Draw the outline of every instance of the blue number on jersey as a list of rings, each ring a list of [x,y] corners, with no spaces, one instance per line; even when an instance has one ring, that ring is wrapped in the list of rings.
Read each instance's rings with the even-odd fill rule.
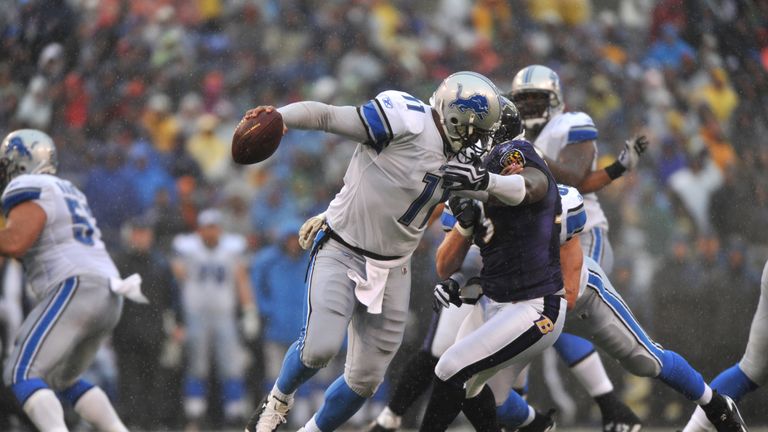
[[[214,282],[219,284],[223,283],[226,277],[226,270],[223,266],[215,264],[207,264],[200,267],[199,280],[204,283],[206,280],[210,279]]]
[[[406,104],[407,109],[420,112],[425,113],[425,109],[424,106],[420,100],[412,96],[403,93],[402,95],[405,100],[411,101],[416,103],[415,105],[411,104]]]
[[[414,200],[406,211],[398,220],[401,224],[408,226],[412,223],[415,218],[422,209],[431,199],[440,182],[441,177],[435,174],[430,173],[426,173],[422,181],[426,184],[419,196]],[[437,203],[431,207],[420,224],[419,228],[423,227],[427,222],[436,205],[441,202],[445,201],[450,191],[444,190],[443,195]]]
[[[71,198],[65,198],[67,204],[70,212],[73,226],[73,235],[76,241],[89,246],[93,246],[94,242],[93,238],[94,228],[88,218],[92,218],[88,209],[81,206],[79,201]]]

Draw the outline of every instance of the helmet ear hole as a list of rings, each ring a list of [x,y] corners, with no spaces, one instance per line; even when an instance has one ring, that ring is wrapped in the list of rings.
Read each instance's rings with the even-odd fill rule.
[[[455,125],[459,123],[459,120],[455,117],[451,117],[449,121],[453,124]]]

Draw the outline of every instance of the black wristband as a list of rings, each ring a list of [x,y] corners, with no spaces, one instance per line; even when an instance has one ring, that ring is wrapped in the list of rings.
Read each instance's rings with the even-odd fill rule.
[[[605,168],[605,170],[611,180],[614,180],[619,177],[622,176],[626,169],[618,160],[613,163]]]

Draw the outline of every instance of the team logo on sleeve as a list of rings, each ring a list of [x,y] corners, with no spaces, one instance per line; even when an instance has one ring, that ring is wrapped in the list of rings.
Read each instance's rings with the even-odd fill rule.
[[[385,107],[389,109],[392,109],[393,107],[394,106],[392,101],[389,96],[384,96],[382,99],[382,101]]]
[[[489,103],[486,97],[478,93],[474,94],[467,98],[460,97],[463,86],[462,84],[458,84],[456,99],[449,103],[449,107],[455,107],[463,113],[468,110],[472,111],[482,120],[485,116],[489,114]]]
[[[522,152],[518,149],[511,149],[503,154],[500,160],[500,163],[503,169],[504,168],[513,164],[516,164],[520,166],[525,166],[526,161],[525,157]]]

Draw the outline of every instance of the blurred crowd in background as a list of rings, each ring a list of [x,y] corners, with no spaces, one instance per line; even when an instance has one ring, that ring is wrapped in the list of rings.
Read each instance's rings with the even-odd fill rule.
[[[768,254],[768,109],[768,1],[728,0],[432,0],[11,0],[0,2],[0,132],[28,126],[49,132],[59,148],[60,174],[84,190],[107,245],[120,264],[133,260],[146,267],[145,288],[162,301],[127,309],[110,349],[102,355],[93,373],[114,384],[112,394],[127,424],[146,428],[183,426],[184,323],[174,297],[184,297],[167,268],[174,236],[195,231],[198,212],[207,207],[220,208],[222,230],[247,238],[249,273],[263,321],[260,337],[247,344],[249,397],[257,400],[275,374],[276,354],[293,342],[302,324],[303,275],[308,256],[294,245],[296,229],[306,217],[322,212],[339,187],[354,144],[319,132],[289,131],[274,157],[256,166],[235,166],[230,157],[230,137],[243,112],[258,104],[280,105],[307,99],[336,104],[360,104],[384,89],[402,89],[426,101],[439,81],[454,71],[473,70],[489,76],[505,93],[516,71],[530,64],[545,64],[560,73],[567,109],[589,112],[599,129],[600,164],[611,163],[626,138],[644,132],[652,143],[638,170],[600,193],[617,259],[613,282],[657,341],[682,353],[709,379],[741,357],[759,292],[760,272]],[[649,424],[682,424],[692,409],[669,391],[610,369],[626,399]],[[443,234],[432,228],[415,259],[412,307],[414,314],[400,358],[416,348],[426,326],[434,275],[432,255]],[[768,422],[764,390],[745,400],[742,413],[753,424]],[[561,423],[598,424],[594,411],[562,408]],[[339,372],[340,366],[307,390],[307,416],[324,383]],[[545,386],[535,372],[531,400],[552,403]],[[578,406],[590,406],[578,388],[567,386]],[[5,271],[5,306],[21,296],[8,293],[9,270]],[[379,404],[387,397],[384,384]]]

